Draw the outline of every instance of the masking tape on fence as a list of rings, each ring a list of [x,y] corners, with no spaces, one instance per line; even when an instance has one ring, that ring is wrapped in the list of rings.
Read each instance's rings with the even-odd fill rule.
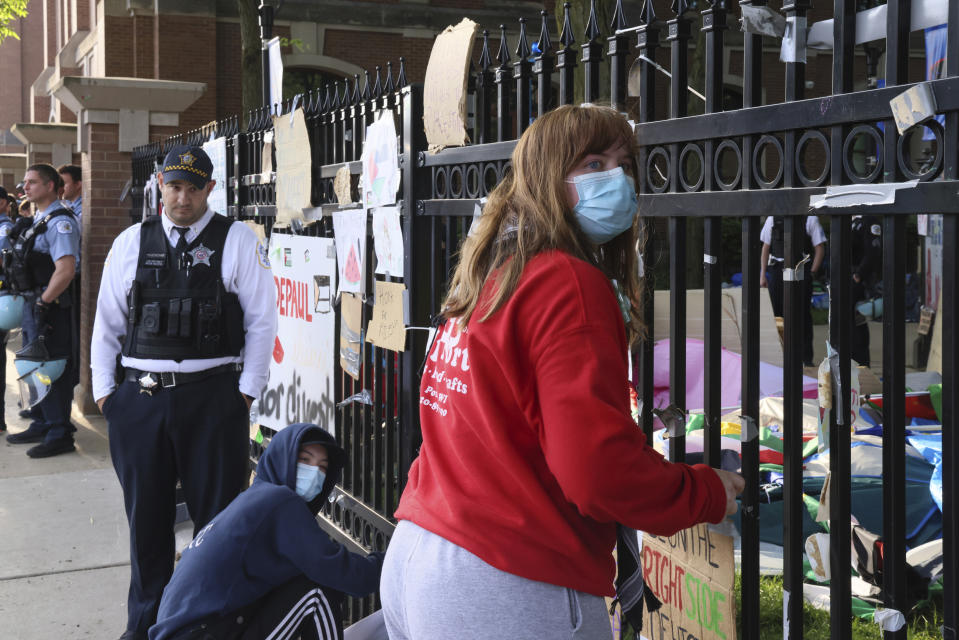
[[[905,624],[905,619],[903,614],[897,610],[893,609],[877,609],[874,613],[874,620],[883,631],[896,632],[900,630]]]
[[[894,204],[897,190],[913,188],[917,186],[918,179],[904,182],[888,183],[841,185],[827,187],[825,194],[810,196],[810,208],[816,209],[825,207],[834,208],[843,207]]]
[[[717,264],[719,259],[715,256],[707,254],[704,254],[704,263],[709,264]]]
[[[783,626],[783,638],[785,639],[790,637],[789,630],[789,615],[788,617],[790,593],[788,590],[783,590],[783,614],[782,618]]]
[[[759,431],[756,420],[750,416],[746,415],[739,415],[742,427],[741,442],[750,442],[759,438]]]

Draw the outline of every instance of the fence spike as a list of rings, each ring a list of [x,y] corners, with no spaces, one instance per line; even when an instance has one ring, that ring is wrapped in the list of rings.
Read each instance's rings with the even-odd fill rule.
[[[653,0],[645,0],[641,12],[641,22],[649,27],[656,23],[656,16],[653,5]]]
[[[567,48],[571,47],[575,42],[575,37],[574,37],[570,19],[570,2],[564,2],[564,22],[562,32],[560,38],[561,43]]]
[[[479,61],[481,71],[487,72],[492,63],[491,55],[489,49],[489,31],[485,28],[482,33],[483,37],[483,45]]]
[[[401,88],[407,85],[408,81],[406,77],[405,68],[405,59],[402,55],[399,59],[400,65],[398,74],[397,79],[397,88]]]
[[[349,81],[348,77],[343,79],[343,85],[344,85],[342,94],[341,94],[338,106],[342,108],[348,106],[350,98],[349,93]]]
[[[526,22],[525,18],[519,18],[520,28],[519,42],[515,51],[520,60],[525,60],[529,58],[531,51],[527,40],[526,27]]]
[[[600,31],[596,15],[595,0],[590,0],[590,11],[584,36],[585,36],[587,42],[591,42],[600,36]]]
[[[362,96],[363,100],[368,102],[371,98],[371,84],[370,75],[368,70],[364,70],[365,83]]]
[[[320,113],[327,113],[330,109],[330,87],[329,83],[324,83],[323,90],[322,99],[320,102]]]
[[[384,89],[384,93],[387,94],[393,93],[395,87],[392,75],[392,62],[388,60],[387,64],[387,68],[386,83]]]
[[[548,12],[545,10],[541,10],[541,29],[539,37],[538,45],[540,56],[545,55],[552,50],[552,45],[549,33]]]
[[[381,69],[378,65],[375,68],[375,77],[373,91],[373,97],[374,99],[382,97]]]
[[[689,0],[672,0],[671,9],[678,18],[682,16],[690,10],[690,4]]]
[[[504,24],[500,24],[501,38],[500,45],[497,57],[501,68],[505,68],[510,61],[510,57],[506,41],[506,28]]]
[[[334,88],[334,92],[330,104],[331,110],[340,107],[339,81],[335,81],[333,84]]]
[[[628,22],[625,16],[625,14],[622,0],[616,0],[616,4],[614,10],[614,16],[610,28],[614,33],[619,30],[624,29],[628,26]]]
[[[351,97],[350,104],[355,105],[359,103],[360,99],[359,78],[359,74],[354,74],[354,82],[353,91]]]

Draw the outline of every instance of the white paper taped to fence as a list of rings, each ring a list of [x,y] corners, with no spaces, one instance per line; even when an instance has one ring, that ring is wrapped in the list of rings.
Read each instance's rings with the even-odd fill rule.
[[[216,181],[207,201],[208,207],[217,214],[227,215],[227,191],[226,164],[227,160],[226,147],[226,137],[220,137],[203,144],[202,147],[212,162],[213,167],[211,179]]]
[[[377,261],[375,270],[375,274],[386,275],[393,277],[403,277],[404,247],[399,211],[396,207],[381,207],[372,210],[372,221],[375,253]]]
[[[276,152],[276,217],[275,226],[287,227],[291,220],[303,220],[303,209],[311,206],[310,198],[311,186],[311,150],[303,111],[301,107],[290,114],[274,118],[274,129]]]
[[[362,172],[362,202],[365,207],[377,207],[394,204],[400,183],[400,172],[398,162],[396,132],[392,115],[385,111],[367,130],[361,158]]]
[[[276,37],[267,43],[270,75],[270,97],[271,113],[277,113],[276,110],[282,101],[283,71],[281,44],[279,37]]]
[[[366,210],[347,210],[333,212],[333,220],[339,278],[339,292],[364,293],[366,266],[366,259],[367,219]]]
[[[828,187],[824,194],[810,197],[810,208],[816,209],[826,207],[834,208],[843,207],[894,204],[897,190],[915,188],[918,183],[918,179],[905,182],[843,185]]]
[[[424,127],[428,145],[433,151],[447,146],[461,146],[467,143],[466,119],[467,113],[466,105],[468,70],[471,59],[474,38],[478,28],[478,24],[465,17],[458,25],[447,27],[436,39],[431,51],[424,82]]]
[[[336,254],[333,239],[273,233],[270,239],[270,261],[277,290],[277,333],[270,363],[268,382],[255,407],[259,424],[278,430],[296,422],[312,422],[332,432],[334,423],[334,367],[336,355],[335,313],[332,306],[336,282]]]
[[[780,61],[786,63],[806,63],[806,43],[807,21],[805,17],[790,16],[786,18],[785,30],[781,45],[780,57]]]

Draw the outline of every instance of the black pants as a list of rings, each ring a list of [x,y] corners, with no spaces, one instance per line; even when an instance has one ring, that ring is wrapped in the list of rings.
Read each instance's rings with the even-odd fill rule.
[[[30,319],[24,323],[25,327],[30,326],[45,336],[47,350],[52,358],[67,358],[66,370],[52,385],[47,395],[31,411],[31,416],[35,422],[42,422],[45,428],[45,443],[63,439],[72,439],[72,434],[77,430],[70,420],[74,388],[78,381],[78,353],[73,323],[75,310],[72,306],[64,306],[59,303],[52,304],[47,312],[44,326],[38,326],[33,316],[34,310],[33,303],[29,301],[24,310],[25,315],[29,314]],[[25,330],[25,339],[33,340],[38,336],[28,335]]]
[[[271,592],[253,604],[231,613],[192,625],[173,636],[173,640],[282,640],[296,638],[304,640],[337,640],[342,638],[342,593],[318,585],[304,576],[300,576]]]
[[[128,599],[128,630],[146,631],[155,621],[162,592],[173,572],[174,552],[175,490],[178,477],[197,533],[242,490],[248,483],[249,423],[247,406],[238,388],[238,375],[230,371],[188,384],[144,394],[136,382],[123,382],[104,404],[104,414],[108,422],[111,457],[122,488],[130,530],[131,581]]]
[[[802,324],[803,345],[802,350],[802,356],[804,364],[813,364],[813,329],[811,309],[812,283],[811,265],[807,262],[804,267],[802,284],[800,320]],[[783,317],[784,313],[783,294],[783,263],[774,261],[766,267],[766,275],[768,291],[775,317]]]

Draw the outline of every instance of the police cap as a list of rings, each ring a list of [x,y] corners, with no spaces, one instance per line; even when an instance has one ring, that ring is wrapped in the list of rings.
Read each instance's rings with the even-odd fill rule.
[[[188,181],[200,189],[204,188],[211,179],[213,166],[209,157],[201,148],[182,145],[178,145],[168,152],[163,162],[162,173],[164,182],[170,182],[176,180]]]

